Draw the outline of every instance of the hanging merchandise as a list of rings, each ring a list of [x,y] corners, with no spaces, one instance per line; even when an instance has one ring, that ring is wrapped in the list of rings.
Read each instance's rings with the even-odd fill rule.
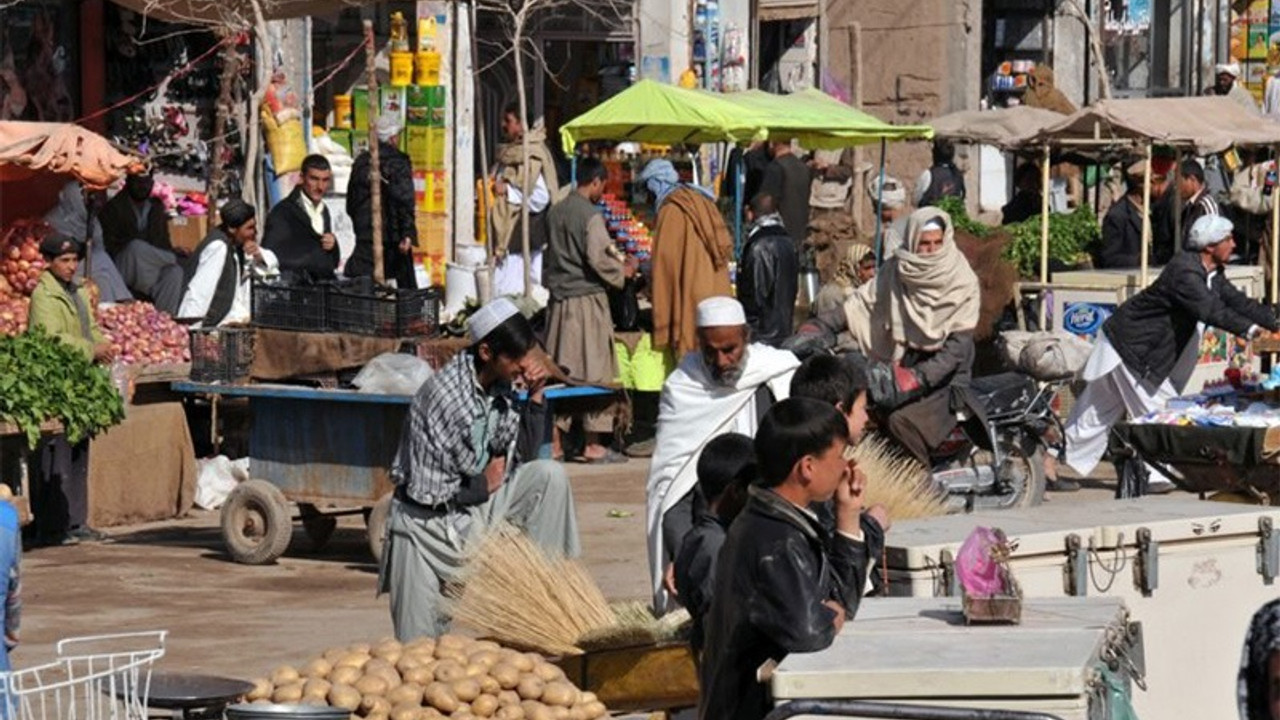
[[[289,87],[286,75],[282,69],[276,69],[265,92],[261,113],[261,117],[266,138],[267,147],[271,155],[274,171],[277,176],[299,170],[307,152],[307,147],[298,97]]]

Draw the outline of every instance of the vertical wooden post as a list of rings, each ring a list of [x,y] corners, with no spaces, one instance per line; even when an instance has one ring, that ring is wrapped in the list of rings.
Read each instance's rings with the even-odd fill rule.
[[[1146,160],[1144,169],[1143,202],[1143,223],[1140,262],[1140,290],[1146,288],[1148,284],[1150,246],[1152,231],[1150,216],[1153,154],[1153,144],[1148,141],[1146,149]],[[1176,237],[1175,244],[1180,244]]]
[[[1043,332],[1046,328],[1048,307],[1049,251],[1049,212],[1051,148],[1047,143],[1044,147],[1041,170],[1041,209],[1040,216],[1041,224],[1040,267],[1039,280],[1041,284],[1039,318],[1039,329]]]
[[[382,217],[381,178],[379,156],[379,140],[376,130],[380,107],[380,97],[376,74],[376,52],[372,20],[367,19],[362,22],[365,45],[369,108],[368,133],[370,160],[370,178],[372,229],[373,277],[375,285],[383,285],[385,281]]]

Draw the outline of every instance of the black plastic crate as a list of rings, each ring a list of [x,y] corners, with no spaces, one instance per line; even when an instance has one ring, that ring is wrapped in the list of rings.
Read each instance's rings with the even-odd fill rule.
[[[324,284],[289,284],[254,279],[252,286],[252,324],[259,327],[310,332],[323,332],[329,329],[326,319],[326,310],[328,286]]]
[[[189,336],[191,360],[191,381],[206,383],[238,383],[248,378],[253,358],[255,331],[250,328],[204,328],[191,330]]]
[[[370,279],[354,282],[333,284],[329,289],[327,311],[329,326],[333,331],[381,337],[429,337],[438,334],[440,310],[444,293],[437,287],[411,290],[380,287],[374,287]]]

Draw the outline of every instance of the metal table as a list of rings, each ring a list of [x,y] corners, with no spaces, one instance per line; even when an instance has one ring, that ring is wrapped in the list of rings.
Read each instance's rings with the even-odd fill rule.
[[[153,672],[151,676],[147,701],[147,708],[174,712],[174,716],[186,720],[221,720],[225,707],[241,698],[254,688],[252,683],[236,679],[209,675]]]

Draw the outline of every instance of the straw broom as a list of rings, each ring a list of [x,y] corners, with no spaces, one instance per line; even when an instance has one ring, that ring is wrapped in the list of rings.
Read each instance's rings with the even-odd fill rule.
[[[884,439],[876,435],[869,435],[856,446],[853,456],[867,477],[864,505],[868,507],[878,504],[885,506],[891,521],[940,516],[948,512],[943,498],[933,491],[927,472],[915,459],[903,455]]]

